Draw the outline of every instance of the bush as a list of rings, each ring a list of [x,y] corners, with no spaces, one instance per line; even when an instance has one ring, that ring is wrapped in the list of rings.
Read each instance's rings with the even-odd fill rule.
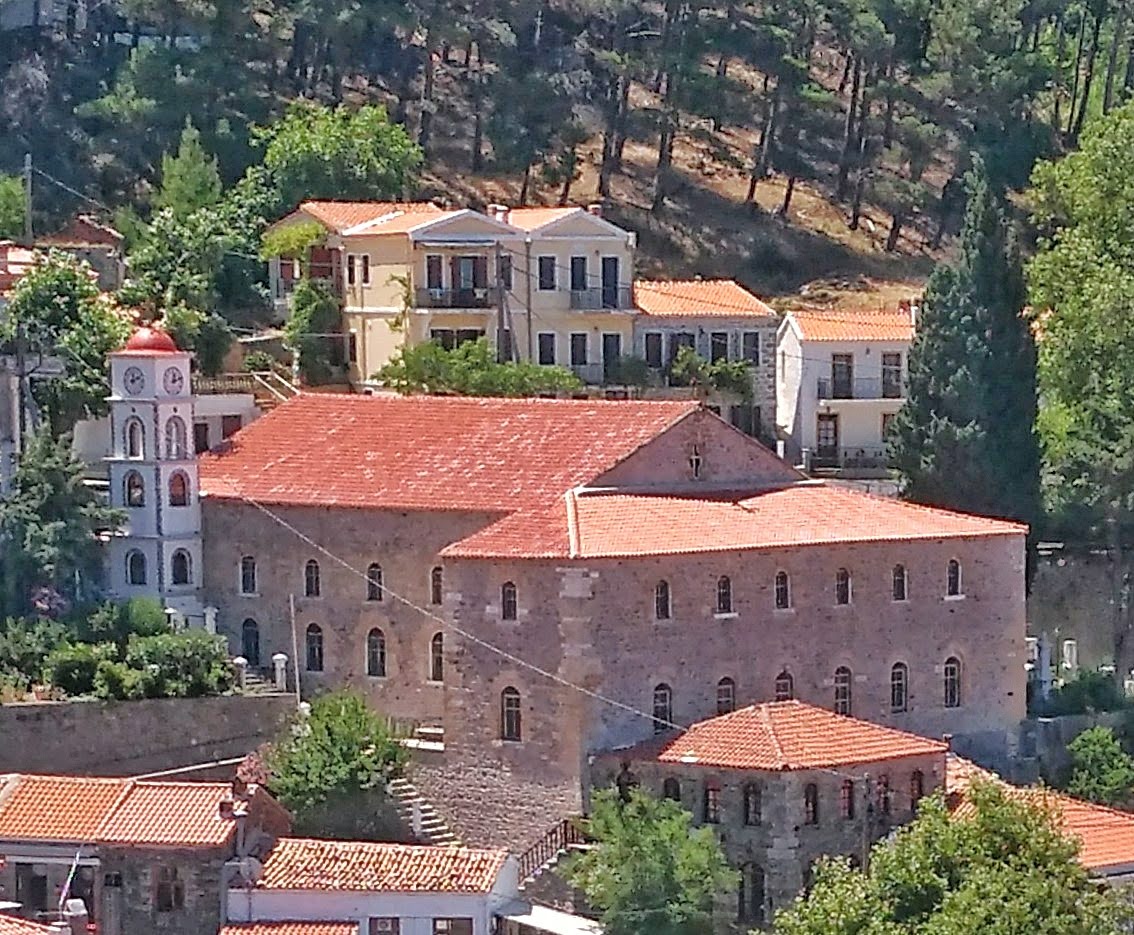
[[[649,368],[645,359],[638,356],[628,355],[619,357],[615,365],[612,382],[629,386],[646,387],[649,382]]]
[[[45,619],[6,618],[0,620],[0,674],[11,682],[26,686],[42,677],[44,661],[52,650],[61,643],[66,634],[66,627],[61,623]]]
[[[168,632],[170,628],[164,609],[158,600],[150,598],[139,597],[128,600],[125,604],[105,602],[83,616],[74,627],[83,642],[115,642],[123,652],[131,636],[153,636]]]
[[[1042,716],[1056,716],[1118,710],[1126,706],[1126,700],[1113,675],[1096,671],[1081,670],[1075,677],[1052,691],[1049,698],[1036,704],[1037,713]]]
[[[277,366],[277,361],[271,354],[265,351],[257,350],[246,354],[243,361],[243,369],[248,372],[261,372],[274,371]]]
[[[222,693],[231,689],[234,682],[223,639],[200,630],[130,638],[126,653],[126,665],[140,673],[142,691],[146,697],[197,697]]]
[[[88,695],[94,693],[96,672],[101,661],[114,657],[114,648],[111,644],[66,643],[55,648],[48,656],[45,665],[45,672],[50,683],[70,696]]]
[[[104,659],[98,663],[94,679],[94,694],[101,700],[123,700],[139,698],[143,696],[141,673],[131,669],[125,663]]]

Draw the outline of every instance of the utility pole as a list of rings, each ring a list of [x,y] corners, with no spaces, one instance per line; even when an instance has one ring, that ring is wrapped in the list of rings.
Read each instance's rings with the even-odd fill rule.
[[[27,247],[31,247],[33,243],[32,200],[32,176],[33,170],[32,153],[25,153],[23,170],[24,180],[24,204],[25,212],[24,235]]]
[[[496,357],[497,363],[503,363],[507,360],[511,361],[513,357],[513,349],[506,346],[506,339],[509,345],[514,344],[512,333],[507,326],[509,317],[506,302],[506,291],[504,287],[502,264],[503,249],[498,240],[495,245],[495,276],[497,296],[497,326]]]
[[[864,799],[863,818],[861,828],[861,869],[865,872],[868,868],[871,839],[871,830],[874,807],[873,794],[873,789],[870,774],[864,775]]]

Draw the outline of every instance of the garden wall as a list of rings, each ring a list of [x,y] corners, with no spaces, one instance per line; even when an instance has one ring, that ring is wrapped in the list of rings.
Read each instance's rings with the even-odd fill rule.
[[[293,694],[275,694],[104,702],[93,701],[16,703],[0,705],[0,772],[82,773],[96,775],[135,775],[242,756],[274,737],[296,706]]]

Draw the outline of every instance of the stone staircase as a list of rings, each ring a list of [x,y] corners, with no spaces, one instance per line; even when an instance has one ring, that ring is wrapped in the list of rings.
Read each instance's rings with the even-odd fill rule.
[[[561,820],[519,856],[520,889],[524,890],[553,868],[565,857],[571,854],[591,849],[595,845],[587,841],[579,826],[578,818],[569,817]]]
[[[423,797],[409,780],[403,777],[391,781],[387,787],[399,817],[421,843],[440,846],[453,845],[460,845],[460,840],[445,821]]]

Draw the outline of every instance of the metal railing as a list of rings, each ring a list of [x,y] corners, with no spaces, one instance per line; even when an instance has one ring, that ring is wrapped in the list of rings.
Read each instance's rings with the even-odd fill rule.
[[[586,838],[577,823],[579,819],[572,817],[561,820],[550,829],[538,840],[519,856],[519,881],[525,882],[531,879],[554,858],[572,845],[586,843]]]
[[[473,288],[419,288],[415,290],[415,306],[421,308],[490,308],[498,305],[498,290],[494,287],[477,287]]]
[[[860,469],[884,469],[889,467],[889,455],[886,445],[876,445],[872,446],[855,446],[832,448],[819,447],[811,454],[811,466],[821,468]]]
[[[633,305],[632,289],[628,287],[597,287],[581,290],[570,290],[570,309],[577,310],[632,309]]]
[[[201,374],[193,374],[191,381],[192,391],[198,395],[237,394],[269,395],[281,401],[291,398],[299,393],[298,388],[274,371],[250,371],[248,372],[226,373],[209,376]]]
[[[905,379],[900,377],[889,377],[841,378],[837,379],[824,377],[817,380],[817,394],[820,399],[899,399],[905,396]]]

